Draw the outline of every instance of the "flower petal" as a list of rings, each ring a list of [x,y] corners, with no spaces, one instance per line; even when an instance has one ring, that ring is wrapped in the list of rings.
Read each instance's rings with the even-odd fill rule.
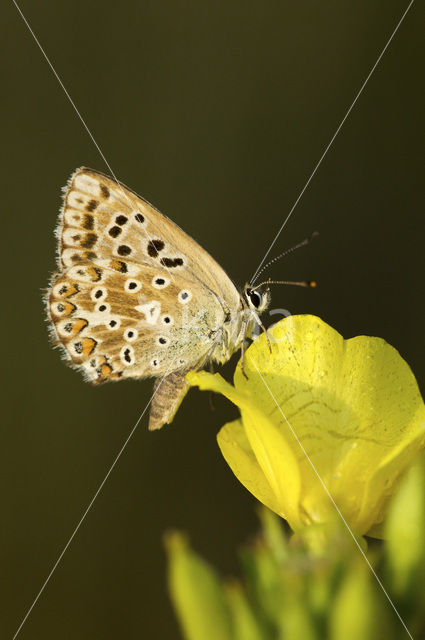
[[[258,495],[259,499],[272,508],[279,504],[278,514],[298,524],[298,502],[297,497],[300,491],[300,479],[297,462],[287,442],[278,425],[267,419],[266,415],[252,401],[249,394],[243,393],[230,385],[218,374],[212,374],[202,371],[197,373],[191,372],[187,374],[187,378],[191,385],[197,384],[201,390],[209,389],[216,392],[220,392],[238,406],[241,411],[246,440],[241,440],[241,436],[232,432],[231,437],[233,441],[233,454],[236,450],[238,442],[243,441],[245,448],[247,439],[256,460],[270,487],[270,491],[263,495]],[[253,472],[246,464],[241,466],[241,460],[244,456],[243,448],[233,460],[226,459],[231,467],[237,469],[243,478],[242,483],[249,482],[248,474]],[[253,482],[258,482],[261,475],[257,470]],[[270,500],[270,492],[275,496],[275,500]],[[260,481],[256,488],[263,486]],[[230,453],[230,446],[226,451]]]
[[[236,422],[226,426],[221,438],[225,443],[225,458],[246,487],[277,513],[284,514],[294,530],[309,523],[327,521],[335,512],[335,502],[354,531],[361,535],[382,520],[386,503],[401,473],[425,444],[425,408],[412,372],[396,350],[381,339],[362,336],[347,340],[319,318],[312,316],[292,316],[279,322],[269,333],[272,343],[271,355],[264,335],[255,341],[246,352],[245,367],[248,379],[243,376],[240,366],[236,369],[233,388],[219,376],[210,376],[204,372],[191,375],[191,383],[223,393],[240,408],[242,423]],[[265,490],[263,475],[271,490]],[[255,459],[259,468],[254,474]],[[250,456],[247,441],[252,451]]]
[[[237,478],[258,500],[267,506],[273,511],[279,514],[280,507],[276,497],[261,468],[258,463],[247,437],[241,420],[235,420],[235,421],[224,425],[217,436],[218,443],[223,456]]]

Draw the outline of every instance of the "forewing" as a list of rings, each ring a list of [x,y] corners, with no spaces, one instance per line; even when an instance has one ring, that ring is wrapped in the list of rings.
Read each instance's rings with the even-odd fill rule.
[[[183,274],[189,282],[200,282],[222,301],[231,310],[239,304],[238,292],[224,271],[209,254],[175,224],[151,205],[125,186],[94,170],[81,168],[72,175],[65,190],[63,207],[58,229],[59,243],[59,268],[67,268],[82,261],[95,260],[114,257],[118,260],[124,259],[161,270],[173,277]]]
[[[127,377],[139,378],[165,375],[175,371],[183,372],[202,365],[219,337],[224,319],[222,307],[206,288],[197,282],[190,283],[186,278],[176,274],[172,277],[157,267],[142,266],[128,260],[108,259],[100,260],[96,259],[75,265],[54,276],[49,293],[48,304],[55,342],[63,347],[69,363],[82,370],[91,382],[100,382]]]

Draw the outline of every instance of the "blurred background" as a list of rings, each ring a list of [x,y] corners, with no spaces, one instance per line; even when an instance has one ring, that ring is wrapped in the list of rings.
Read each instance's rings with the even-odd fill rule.
[[[408,4],[398,0],[242,2],[148,1],[58,2],[20,0],[20,6],[117,177],[163,211],[204,246],[241,286],[251,277]],[[1,638],[11,638],[151,395],[151,381],[127,382],[93,389],[65,365],[49,344],[41,293],[55,267],[55,228],[62,187],[75,167],[83,165],[109,172],[15,8],[10,1],[2,5],[2,112],[4,265],[3,414],[1,455]],[[419,2],[414,4],[272,251],[271,257],[318,229],[320,237],[314,244],[273,265],[268,274],[279,279],[317,279],[317,290],[275,287],[272,307],[319,315],[347,338],[359,334],[380,335],[397,348],[423,382],[423,213],[420,209],[420,132],[423,125],[420,60],[423,47]],[[232,475],[220,454],[214,437],[222,424],[236,416],[236,410],[220,397],[211,413],[207,395],[191,390],[172,424],[157,433],[148,433],[145,415],[19,635],[23,639],[180,638],[168,598],[162,535],[175,526],[188,532],[195,547],[227,576],[237,571],[235,549],[258,529],[254,500]],[[236,358],[221,371],[230,380]],[[266,326],[278,318],[264,315]]]

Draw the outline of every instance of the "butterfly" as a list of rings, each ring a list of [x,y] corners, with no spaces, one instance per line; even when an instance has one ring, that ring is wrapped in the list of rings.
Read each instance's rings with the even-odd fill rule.
[[[128,378],[157,378],[150,410],[149,429],[158,429],[172,420],[189,387],[185,375],[189,370],[200,369],[210,362],[225,363],[244,343],[258,324],[264,329],[259,316],[270,304],[270,289],[247,284],[240,292],[222,268],[204,249],[167,217],[123,184],[97,171],[83,167],[75,171],[64,188],[63,203],[56,232],[58,243],[58,271],[53,274],[45,300],[54,344],[61,347],[65,360],[73,367],[81,371],[89,382],[100,383]]]

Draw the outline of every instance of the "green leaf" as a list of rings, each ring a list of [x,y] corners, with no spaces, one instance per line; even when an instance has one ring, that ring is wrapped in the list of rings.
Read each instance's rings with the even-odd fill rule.
[[[266,631],[264,627],[260,623],[247,599],[242,587],[237,583],[233,583],[228,585],[226,590],[230,607],[232,612],[233,628],[232,640],[270,640],[274,640]]]
[[[330,631],[329,636],[330,640],[375,640],[380,637],[378,630],[383,628],[382,612],[378,613],[378,605],[375,591],[380,587],[372,582],[373,576],[367,564],[360,558],[358,562],[347,564],[346,572],[330,613]]]
[[[320,640],[317,634],[307,606],[300,598],[294,599],[290,607],[286,607],[284,612],[281,617],[280,626],[279,624],[280,631],[279,640]],[[349,640],[345,638],[343,640]]]
[[[278,565],[282,565],[288,556],[287,540],[285,536],[281,521],[272,511],[266,508],[262,508],[258,510],[262,526],[264,538],[272,553]]]
[[[388,539],[386,547],[388,564],[390,568],[394,593],[401,594],[417,590],[417,581],[421,576],[423,585],[425,574],[425,470],[423,464],[417,464],[410,469],[403,479],[399,488],[391,503],[386,521],[385,534]]]
[[[253,546],[243,548],[240,554],[244,573],[246,580],[248,593],[258,605],[261,614],[265,617],[272,626],[275,626],[284,602],[283,579],[282,573],[270,549],[263,542],[259,541]]]
[[[231,631],[231,621],[230,612],[223,589],[216,573],[203,559],[191,550],[185,538],[180,534],[174,533],[168,535],[165,542],[169,561],[168,577],[170,594],[184,637],[188,640],[234,640]]]

